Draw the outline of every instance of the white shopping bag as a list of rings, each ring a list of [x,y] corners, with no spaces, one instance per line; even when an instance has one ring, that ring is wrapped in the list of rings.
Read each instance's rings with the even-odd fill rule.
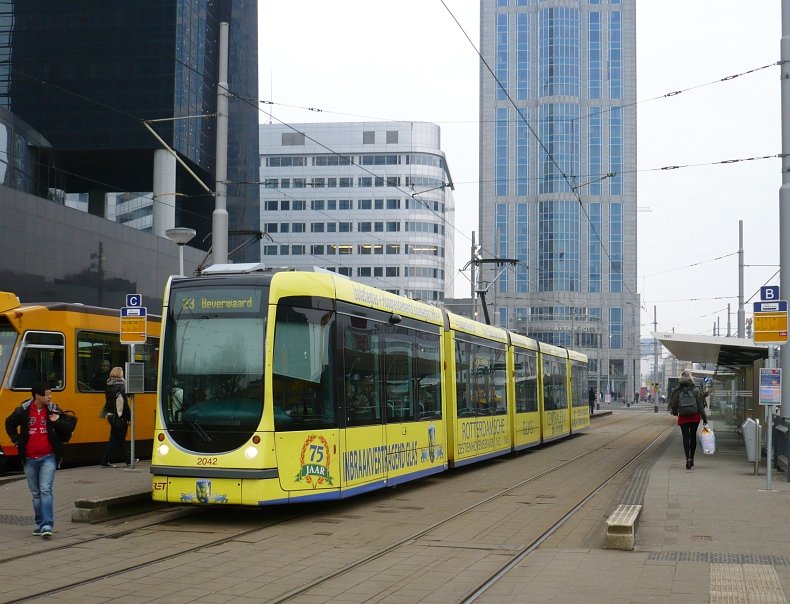
[[[713,454],[715,451],[715,434],[710,426],[703,426],[698,432],[699,441],[704,454]]]

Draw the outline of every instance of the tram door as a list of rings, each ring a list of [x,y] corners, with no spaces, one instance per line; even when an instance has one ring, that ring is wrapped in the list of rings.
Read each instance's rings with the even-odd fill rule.
[[[345,315],[341,317],[343,382],[341,395],[345,418],[345,426],[341,465],[342,479],[342,488],[357,488],[383,481],[386,476],[386,448],[384,440],[384,417],[382,401],[382,348],[383,324],[367,318]]]

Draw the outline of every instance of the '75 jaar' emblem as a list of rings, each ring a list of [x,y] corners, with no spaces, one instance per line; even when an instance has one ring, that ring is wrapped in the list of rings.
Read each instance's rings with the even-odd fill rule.
[[[332,478],[329,472],[330,458],[329,445],[326,439],[320,435],[311,435],[305,441],[301,450],[300,459],[301,468],[295,478],[296,482],[302,482],[303,480],[308,484],[312,485],[314,489],[325,482],[329,485],[333,485]]]

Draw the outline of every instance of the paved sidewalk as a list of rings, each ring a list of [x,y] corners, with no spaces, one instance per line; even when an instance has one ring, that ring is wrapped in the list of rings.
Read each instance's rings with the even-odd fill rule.
[[[753,474],[754,464],[747,462],[743,441],[733,434],[717,434],[717,453],[705,456],[698,445],[694,469],[686,470],[679,429],[675,428],[670,441],[650,472],[634,551],[605,550],[605,518],[613,510],[612,497],[593,500],[584,520],[569,522],[484,596],[481,602],[570,602],[609,603],[660,602],[694,603],[787,602],[790,595],[790,486],[782,472],[773,471],[772,492],[766,492],[765,464],[761,464],[759,477]],[[643,406],[614,409],[615,414],[632,413],[647,409]]]
[[[102,498],[139,493],[150,492],[151,484],[150,461],[142,461],[135,464],[135,469],[131,470],[122,463],[114,468],[103,468],[98,465],[63,469],[56,471],[54,485],[55,519],[54,536],[51,543],[95,531],[84,523],[73,523],[71,519],[76,500],[86,498]],[[24,475],[16,479],[2,478],[0,485],[0,546],[4,552],[26,553],[46,546],[45,540],[30,536],[34,526],[31,496]]]

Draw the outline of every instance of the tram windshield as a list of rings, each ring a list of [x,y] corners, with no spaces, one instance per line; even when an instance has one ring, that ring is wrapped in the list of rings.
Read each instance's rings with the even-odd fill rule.
[[[4,317],[0,319],[0,383],[1,383],[9,364],[11,356],[17,337],[17,333]]]
[[[178,444],[192,451],[211,453],[230,451],[243,445],[258,427],[263,411],[263,384],[266,290],[259,287],[240,287],[175,289],[171,293],[170,304],[165,327],[161,401],[163,421],[172,437]]]

